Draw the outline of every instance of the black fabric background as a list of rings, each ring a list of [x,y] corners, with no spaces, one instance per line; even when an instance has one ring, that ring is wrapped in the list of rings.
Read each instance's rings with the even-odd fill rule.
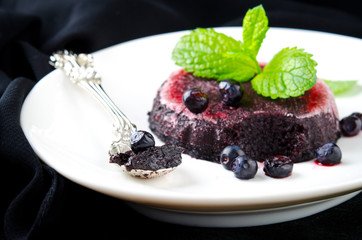
[[[67,49],[77,52],[90,52],[125,41],[149,35],[198,27],[241,25],[241,21],[247,9],[262,3],[267,12],[271,26],[302,28],[331,32],[362,38],[362,17],[356,1],[298,0],[275,0],[271,1],[235,0],[199,0],[168,1],[164,0],[61,0],[0,0],[0,150],[1,222],[2,228],[0,237],[7,239],[105,239],[115,236],[120,239],[132,238],[141,239],[152,236],[161,239],[257,239],[262,237],[272,239],[362,239],[362,194],[349,201],[327,211],[300,220],[260,227],[223,229],[188,227],[158,222],[137,214],[122,201],[90,190],[69,181],[41,162],[34,153],[24,136],[19,124],[19,115],[23,100],[36,82],[52,69],[48,64],[48,57],[53,51]]]

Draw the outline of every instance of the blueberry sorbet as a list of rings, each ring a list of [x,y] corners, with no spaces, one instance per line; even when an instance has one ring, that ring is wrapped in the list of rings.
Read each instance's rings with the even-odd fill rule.
[[[317,79],[317,83],[302,96],[283,99],[272,99],[258,95],[252,88],[250,82],[243,83],[244,91],[241,101],[236,106],[228,106],[220,99],[217,81],[193,76],[192,74],[181,69],[172,73],[159,89],[153,103],[149,118],[150,129],[163,141],[178,145],[184,148],[186,153],[195,158],[218,162],[222,150],[229,145],[239,145],[247,155],[256,160],[263,161],[267,158],[274,155],[282,155],[290,157],[294,162],[299,162],[313,159],[315,149],[328,142],[336,142],[340,135],[338,113],[333,94],[327,85],[321,79]],[[183,93],[192,88],[198,88],[208,95],[208,106],[204,112],[196,114],[191,112],[184,104],[182,100]]]

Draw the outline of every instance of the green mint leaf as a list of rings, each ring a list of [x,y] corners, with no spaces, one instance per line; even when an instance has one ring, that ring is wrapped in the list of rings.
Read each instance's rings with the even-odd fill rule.
[[[250,50],[253,54],[254,57],[256,57],[263,41],[265,37],[267,30],[269,29],[268,24],[268,19],[266,15],[265,11],[262,5],[257,6],[248,10],[243,20],[243,47]]]
[[[262,73],[258,75],[251,81],[253,89],[259,94],[266,97],[271,97],[272,99],[281,98],[296,97],[304,94],[304,92],[310,89],[316,82],[316,70],[315,68],[317,64],[312,58],[311,60],[312,55],[306,52],[302,49],[295,48],[285,48],[278,52],[268,64],[264,68]]]
[[[351,89],[356,85],[358,81],[356,80],[351,80],[335,81],[323,79],[323,80],[330,88],[335,95],[346,92],[347,91]]]
[[[260,71],[255,57],[250,55],[249,51],[244,51],[242,47],[242,43],[224,34],[216,32],[212,29],[207,29],[199,28],[186,35],[182,36],[173,50],[172,57],[176,64],[183,67],[186,71],[191,72],[196,76],[208,78],[214,78],[218,80],[222,80],[227,78],[231,78],[237,81],[247,81],[257,73]]]
[[[216,70],[215,72],[216,74],[215,78],[218,80],[231,79],[236,80],[234,81],[244,82],[248,81],[258,73],[261,71],[259,64],[254,57],[247,52],[242,50],[238,51],[225,53],[222,59],[219,60],[217,66],[215,66]]]

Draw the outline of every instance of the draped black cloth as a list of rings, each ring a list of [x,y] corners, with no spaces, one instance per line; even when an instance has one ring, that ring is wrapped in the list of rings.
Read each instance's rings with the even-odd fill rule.
[[[40,161],[25,138],[19,123],[19,116],[23,101],[33,86],[46,74],[53,69],[47,64],[49,56],[53,51],[65,49],[87,53],[125,41],[149,35],[198,27],[239,26],[247,9],[263,3],[272,26],[302,28],[337,33],[362,38],[362,17],[356,1],[294,0],[253,1],[229,0],[218,1],[214,0],[184,0],[180,1],[154,0],[60,0],[0,0],[0,128],[1,226],[1,238],[10,239],[106,239],[115,236],[120,239],[125,239],[131,235],[136,239],[151,236],[162,239],[255,239],[262,237],[286,239],[362,239],[362,198],[361,194],[343,204],[319,214],[295,221],[258,227],[224,229],[188,227],[154,221],[135,212],[122,201],[90,190],[68,180]]]

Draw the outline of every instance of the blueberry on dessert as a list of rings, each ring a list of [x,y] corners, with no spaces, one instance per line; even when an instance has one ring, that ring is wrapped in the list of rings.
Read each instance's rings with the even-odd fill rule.
[[[235,158],[234,162],[233,160],[232,170],[234,173],[235,177],[239,178],[240,179],[245,179],[243,180],[254,178],[256,174],[258,169],[258,165],[257,162],[246,155],[242,155]]]
[[[329,166],[335,165],[340,163],[341,162],[342,154],[340,148],[334,143],[327,143],[320,147],[316,150],[316,162],[319,164]]]
[[[208,105],[208,97],[201,89],[197,88],[192,88],[185,91],[182,98],[184,105],[193,113],[199,113],[204,112]]]
[[[146,131],[140,130],[138,130],[131,135],[130,143],[132,151],[136,153],[151,147],[155,146],[155,142],[154,138],[152,134]]]
[[[244,151],[238,146],[234,145],[231,145],[224,148],[220,155],[220,162],[225,169],[230,170],[231,170],[234,161],[236,157],[245,155]]]
[[[266,159],[264,163],[264,167],[263,169],[266,175],[267,175],[274,178],[284,178],[289,176],[292,174],[293,166],[293,162],[289,157],[280,155],[278,155]]]
[[[230,106],[234,106],[238,104],[240,101],[242,97],[243,93],[243,86],[238,83],[231,80],[224,80],[220,82],[219,83],[219,91],[221,99],[224,103]]]

